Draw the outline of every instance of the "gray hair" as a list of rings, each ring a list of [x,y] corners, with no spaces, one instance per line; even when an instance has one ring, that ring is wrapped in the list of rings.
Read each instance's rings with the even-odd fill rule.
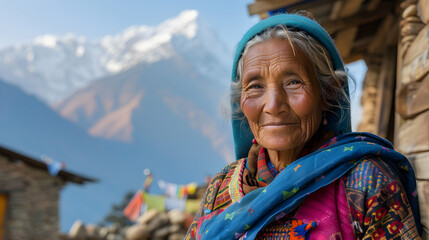
[[[329,53],[323,45],[305,32],[292,28],[288,28],[282,24],[265,30],[261,33],[257,35],[247,43],[241,56],[238,62],[236,80],[232,83],[231,96],[232,105],[235,106],[232,112],[232,118],[240,120],[244,120],[245,118],[240,107],[242,88],[243,59],[249,50],[249,48],[255,45],[275,38],[288,40],[295,54],[295,46],[302,50],[311,61],[315,67],[318,80],[319,80],[322,98],[328,105],[329,109],[328,111],[335,113],[334,108],[341,108],[341,102],[345,102],[350,103],[349,97],[343,87],[347,83],[347,73],[343,70],[333,70],[332,62]],[[342,119],[343,115],[338,117]]]

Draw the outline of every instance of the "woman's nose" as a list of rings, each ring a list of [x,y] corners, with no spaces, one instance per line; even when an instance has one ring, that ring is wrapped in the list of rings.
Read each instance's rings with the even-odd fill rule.
[[[264,112],[274,115],[277,115],[288,110],[289,106],[288,105],[286,93],[281,89],[275,88],[268,88],[266,92],[265,91],[264,102]]]

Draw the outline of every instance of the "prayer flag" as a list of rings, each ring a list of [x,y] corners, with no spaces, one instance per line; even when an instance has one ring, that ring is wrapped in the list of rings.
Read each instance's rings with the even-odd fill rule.
[[[65,163],[63,162],[59,162],[55,161],[49,157],[45,155],[42,155],[41,158],[45,163],[47,165],[47,169],[50,175],[55,177],[56,176],[57,176],[60,171],[65,168]]]
[[[147,206],[147,209],[155,209],[159,212],[163,212],[165,209],[165,198],[164,196],[156,195],[149,194],[143,191],[143,200]]]
[[[129,219],[129,220],[134,221],[139,217],[141,211],[141,207],[143,202],[143,196],[142,191],[138,191],[123,211],[123,215]]]
[[[201,204],[201,200],[189,199],[187,199],[185,205],[185,212],[188,213],[194,214],[198,212],[200,204]]]
[[[179,210],[183,212],[185,211],[186,200],[182,199],[172,198],[166,198],[165,201],[165,207],[167,211],[169,211],[175,209]]]
[[[161,190],[163,190],[166,196],[172,198],[177,198],[178,196],[178,188],[179,186],[177,184],[166,182],[162,180],[158,181],[158,183]]]
[[[64,168],[65,164],[60,162],[53,161],[47,164],[48,171],[50,175],[55,177],[56,176],[57,176],[60,171]]]
[[[188,190],[188,194],[191,195],[195,194],[197,188],[197,184],[195,183],[191,183],[187,185]]]
[[[151,185],[153,178],[152,174],[149,173],[149,175],[147,175],[145,180],[143,184],[143,187],[145,191],[149,191],[148,190]]]

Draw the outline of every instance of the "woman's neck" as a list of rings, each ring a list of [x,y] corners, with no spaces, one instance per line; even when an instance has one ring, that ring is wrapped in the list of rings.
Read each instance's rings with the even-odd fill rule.
[[[286,166],[290,164],[299,158],[304,154],[305,155],[316,150],[323,144],[335,135],[331,132],[325,133],[320,127],[315,134],[310,140],[310,141],[303,146],[294,149],[282,151],[270,150],[267,149],[268,155],[271,162],[277,171]],[[304,148],[308,148],[304,152],[303,151]]]
[[[277,171],[278,171],[285,166],[289,165],[297,159],[298,159],[300,155],[303,148],[303,147],[300,148],[282,151],[270,150],[267,149],[268,155],[271,162]]]

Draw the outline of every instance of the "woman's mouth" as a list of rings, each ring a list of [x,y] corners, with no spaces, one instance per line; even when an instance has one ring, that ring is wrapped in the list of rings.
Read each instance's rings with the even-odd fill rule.
[[[270,123],[267,123],[259,125],[262,127],[273,126],[273,127],[278,126],[286,126],[295,125],[296,123],[280,122],[274,122]]]

